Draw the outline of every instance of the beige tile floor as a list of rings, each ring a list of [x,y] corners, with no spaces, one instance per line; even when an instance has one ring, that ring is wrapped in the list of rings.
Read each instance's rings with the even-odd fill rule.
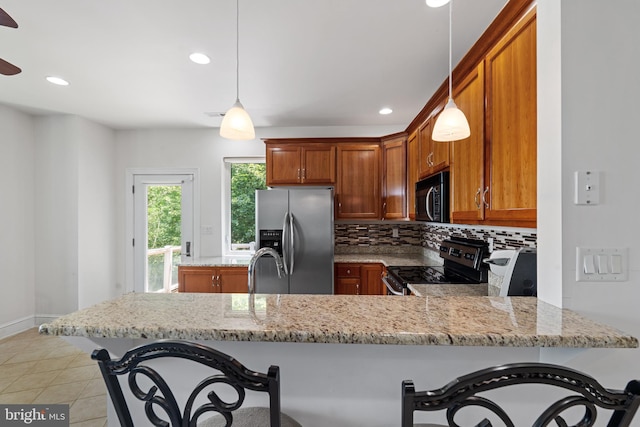
[[[7,404],[15,403],[24,404],[70,404],[70,425],[74,427],[106,427],[106,389],[96,363],[88,354],[80,350],[58,337],[38,335],[37,327],[13,336],[0,340],[0,403]]]

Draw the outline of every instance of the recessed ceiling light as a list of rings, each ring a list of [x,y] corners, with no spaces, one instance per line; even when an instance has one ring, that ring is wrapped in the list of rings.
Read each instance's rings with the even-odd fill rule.
[[[210,58],[206,55],[202,53],[196,53],[198,52],[190,54],[189,56],[190,60],[198,64],[205,65],[210,63]]]
[[[52,76],[48,76],[47,75],[46,80],[53,84],[59,85],[61,86],[65,86],[69,85],[69,82],[59,77]]]
[[[379,110],[379,114],[383,115],[387,115],[392,113],[394,111],[391,108],[385,107]]]

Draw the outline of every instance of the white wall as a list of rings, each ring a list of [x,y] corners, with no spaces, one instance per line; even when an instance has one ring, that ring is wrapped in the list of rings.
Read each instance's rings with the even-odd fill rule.
[[[71,312],[87,305],[115,295],[115,219],[113,186],[114,178],[114,139],[112,131],[78,116],[40,116],[36,120],[36,153],[35,157],[36,175],[35,195],[36,265],[36,320],[39,322]]]
[[[76,118],[74,124],[75,136],[79,142],[78,165],[79,174],[78,185],[79,210],[78,215],[78,283],[79,287],[78,304],[80,309],[116,296],[116,235],[115,230],[117,212],[115,208],[116,195],[115,176],[115,131],[82,119]]]
[[[20,331],[32,325],[35,308],[34,239],[34,140],[33,121],[32,117],[7,107],[0,105],[0,128],[2,132],[0,143],[0,272],[0,291],[3,295],[0,299],[0,338]]]
[[[561,115],[561,136],[557,132],[556,123],[552,121],[541,135],[539,143],[558,156],[557,147],[549,147],[552,143],[561,147],[561,182],[546,182],[541,191],[562,206],[539,206],[539,243],[561,242],[562,270],[558,271],[552,259],[540,258],[539,265],[540,273],[554,272],[544,279],[552,282],[552,286],[562,283],[562,305],[640,337],[640,266],[640,232],[637,225],[637,213],[640,209],[640,197],[636,185],[640,146],[637,133],[638,112],[637,101],[640,97],[640,80],[637,75],[640,64],[640,29],[636,23],[640,12],[640,3],[635,0],[617,0],[611,3],[594,0],[562,0],[559,7],[556,0],[538,0],[539,33],[545,30],[545,25],[551,25],[551,33],[561,37],[561,52],[553,63],[554,54],[540,57],[539,69],[556,69],[561,81],[539,80],[539,89],[548,91],[556,106],[546,106]],[[575,280],[575,251],[577,246],[629,248],[629,281],[622,283],[582,283]],[[584,370],[611,387],[622,387],[632,377],[640,378],[637,362],[640,358],[640,350],[593,350],[579,355],[570,364]],[[577,206],[573,204],[574,173],[578,170],[602,171],[601,202],[598,206]],[[557,158],[547,163],[540,161],[539,174],[558,174]],[[539,51],[550,50],[556,52],[558,39],[540,37],[540,41],[548,45],[539,47]],[[561,215],[561,235],[557,229],[558,215]],[[561,23],[561,32],[557,31],[557,23]],[[538,245],[541,252],[546,248]]]

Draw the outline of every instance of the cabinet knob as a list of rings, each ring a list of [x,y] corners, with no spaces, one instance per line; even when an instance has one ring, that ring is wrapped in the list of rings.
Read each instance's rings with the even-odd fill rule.
[[[351,274],[351,270],[349,269],[347,269],[347,274]]]

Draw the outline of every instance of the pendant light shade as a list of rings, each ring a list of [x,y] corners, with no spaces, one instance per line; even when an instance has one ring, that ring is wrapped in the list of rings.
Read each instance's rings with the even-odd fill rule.
[[[435,8],[440,7],[448,3],[449,3],[450,0],[426,0],[426,4],[430,7],[434,7]]]
[[[220,127],[220,135],[225,138],[236,140],[250,140],[255,138],[255,130],[251,118],[244,108],[239,99],[239,0],[236,0],[236,10],[237,14],[236,19],[236,96],[236,101],[230,109],[225,114]]]
[[[239,140],[249,140],[255,138],[255,130],[251,119],[249,115],[243,107],[241,103],[238,99],[230,109],[226,112],[221,124],[220,133],[221,136],[228,139]]]
[[[452,98],[449,99],[444,109],[440,114],[434,126],[432,134],[432,138],[434,141],[445,142],[459,140],[467,138],[470,136],[470,128],[467,120],[464,114],[456,105]]]
[[[462,111],[457,108],[452,96],[452,4],[452,0],[449,3],[449,76],[448,80],[449,84],[449,97],[444,109],[439,115],[433,128],[432,137],[433,141],[446,142],[464,139],[470,137],[470,127],[466,117]]]

